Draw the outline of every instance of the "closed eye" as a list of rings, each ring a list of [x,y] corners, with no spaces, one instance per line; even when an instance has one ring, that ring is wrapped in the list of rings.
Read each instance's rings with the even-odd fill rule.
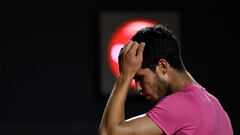
[[[133,79],[136,81],[141,81],[142,76],[140,75],[135,75]]]

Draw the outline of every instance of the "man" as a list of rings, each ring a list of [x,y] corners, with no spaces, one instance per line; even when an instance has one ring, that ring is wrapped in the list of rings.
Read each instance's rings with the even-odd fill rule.
[[[218,100],[214,96],[210,94],[199,84],[195,81],[187,71],[182,61],[179,43],[172,32],[162,25],[158,25],[156,26],[148,27],[138,31],[119,53],[119,64],[120,74],[116,80],[115,85],[107,103],[102,119],[99,130],[99,135],[160,135],[164,134],[189,135],[232,135],[233,133],[229,117],[222,107]],[[124,108],[129,86],[133,78],[136,81],[137,89],[141,95],[154,102],[157,104],[147,113],[127,120],[125,120],[125,115]]]

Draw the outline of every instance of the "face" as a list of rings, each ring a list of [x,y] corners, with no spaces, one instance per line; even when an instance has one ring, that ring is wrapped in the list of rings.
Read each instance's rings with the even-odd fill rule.
[[[145,69],[141,69],[135,74],[134,78],[136,83],[137,91],[148,100],[155,102],[162,98],[162,97],[166,95],[166,94],[169,90],[168,88],[168,84],[166,80],[160,78],[158,74],[155,72],[154,72],[148,68],[143,68]]]

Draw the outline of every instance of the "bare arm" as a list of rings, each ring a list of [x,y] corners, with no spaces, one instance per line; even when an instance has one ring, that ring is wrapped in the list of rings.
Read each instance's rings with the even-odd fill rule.
[[[123,49],[120,53],[119,60],[120,75],[117,79],[115,83],[114,87],[107,103],[102,119],[99,130],[99,134],[102,135],[135,135],[133,134],[144,135],[146,134],[151,135],[161,135],[162,131],[148,116],[144,114],[130,119],[129,120],[125,120],[125,112],[124,108],[127,95],[129,86],[136,72],[140,69],[142,61],[142,55],[144,47],[143,45],[139,45],[138,43],[130,41]]]

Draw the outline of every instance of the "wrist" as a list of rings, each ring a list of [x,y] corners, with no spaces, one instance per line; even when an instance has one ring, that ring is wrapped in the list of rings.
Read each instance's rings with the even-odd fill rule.
[[[134,75],[128,74],[121,74],[120,73],[119,78],[123,80],[130,81],[133,79]]]
[[[131,82],[133,78],[134,77],[130,75],[126,75],[120,74],[117,79],[120,81],[118,82],[125,83],[126,83],[130,85]]]

